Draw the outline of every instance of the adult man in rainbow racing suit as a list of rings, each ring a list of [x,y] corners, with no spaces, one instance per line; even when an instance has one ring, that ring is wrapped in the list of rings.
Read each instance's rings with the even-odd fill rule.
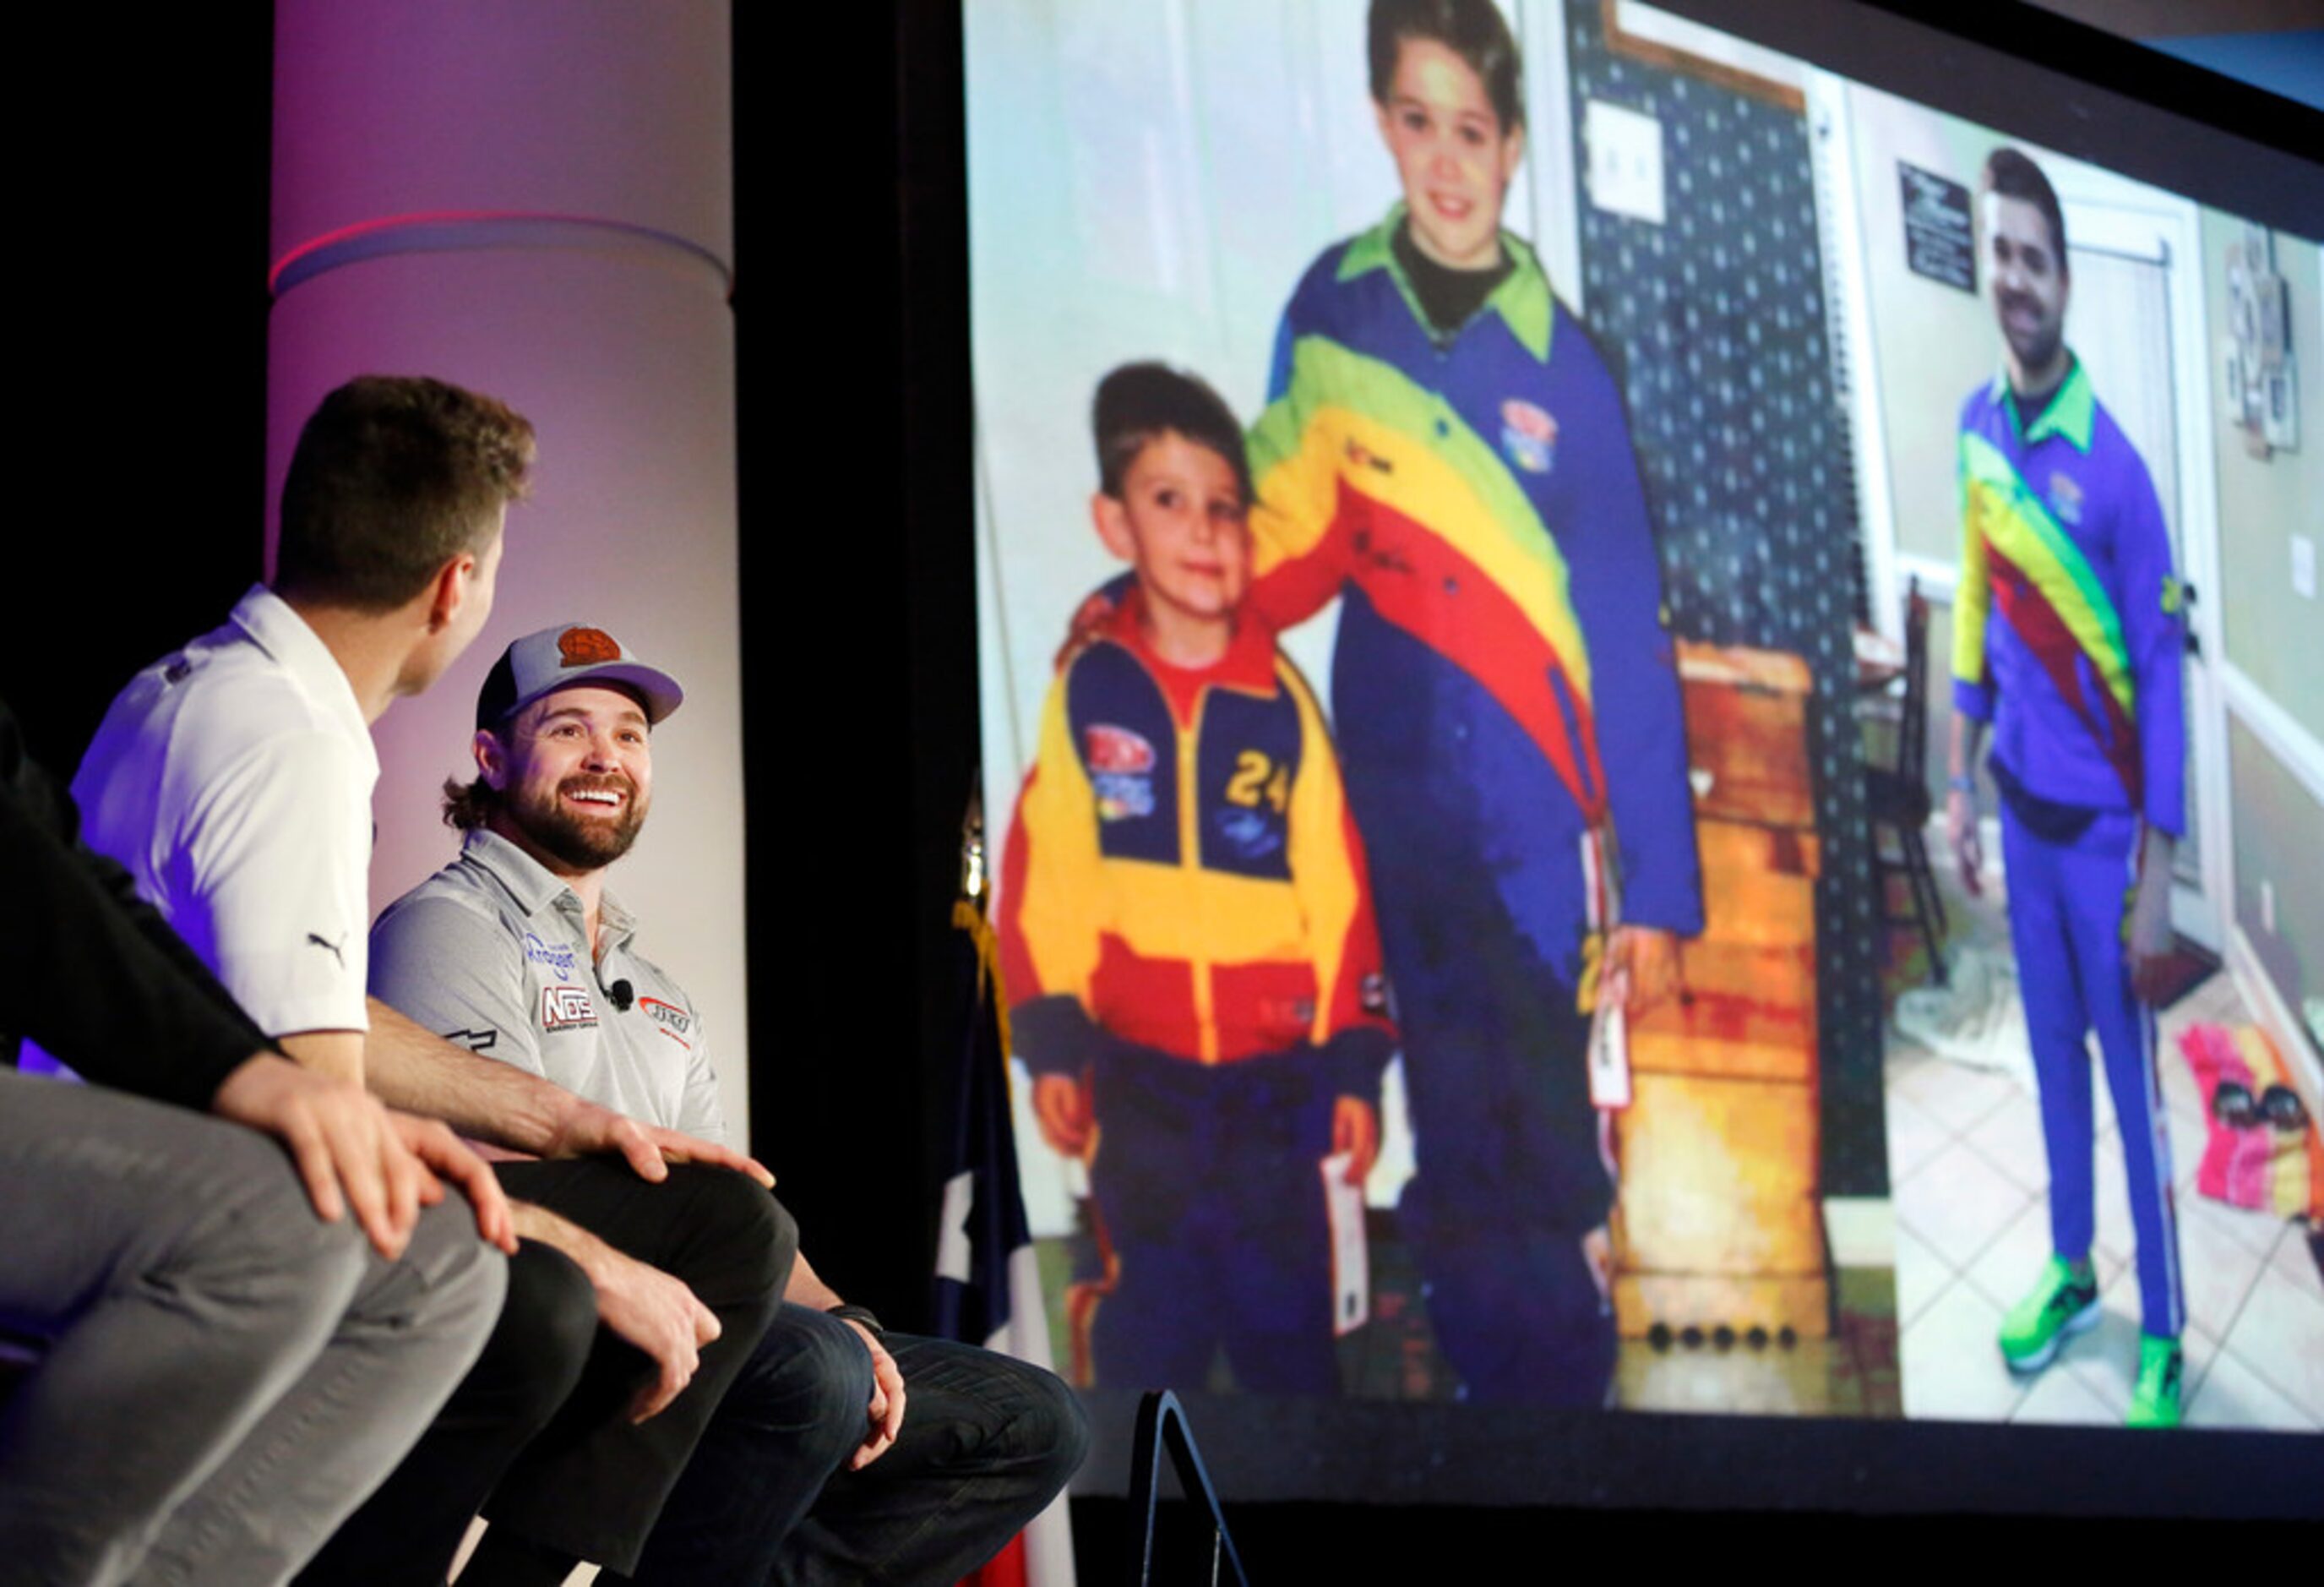
[[[2053,1254],[2034,1288],[2005,1319],[1998,1343],[2011,1370],[2029,1373],[2049,1363],[2070,1333],[2096,1324],[2100,1307],[2094,1269],[2093,1121],[2086,1036],[2096,1029],[2118,1121],[2134,1225],[2144,1336],[2128,1418],[2132,1426],[2177,1425],[2184,1316],[2165,1126],[2154,1062],[2153,975],[2169,947],[2172,839],[2183,829],[2182,592],[2172,574],[2167,526],[2146,469],[2062,338],[2070,281],[2061,209],[2049,180],[2024,153],[2004,147],[1988,159],[1980,185],[1979,214],[1989,289],[2006,346],[2005,373],[1967,400],[1959,433],[1965,528],[1954,626],[1954,705],[1948,822],[1965,887],[1981,891],[1973,764],[1986,726],[1992,724],[2012,935],[2024,1000],[2048,1160]]]

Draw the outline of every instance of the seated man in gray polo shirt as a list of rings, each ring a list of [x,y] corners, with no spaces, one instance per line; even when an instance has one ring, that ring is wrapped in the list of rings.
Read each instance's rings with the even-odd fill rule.
[[[275,581],[249,591],[224,624],[140,671],[109,708],[72,784],[88,846],[112,857],[268,1037],[301,1066],[360,1084],[383,1101],[528,1160],[494,1164],[518,1236],[500,1316],[480,1358],[406,1457],[313,1557],[303,1579],[332,1587],[439,1587],[479,1506],[493,1527],[464,1570],[464,1587],[551,1587],[580,1560],[627,1570],[724,1386],[777,1306],[796,1234],[761,1188],[772,1176],[738,1154],[635,1121],[440,1038],[365,997],[372,792],[379,770],[368,726],[399,699],[430,687],[480,631],[494,601],[508,505],[526,494],[534,449],[532,425],[496,400],[423,376],[359,376],[328,393],[303,426],[283,484]]]
[[[603,630],[575,624],[544,630],[512,643],[488,677],[477,704],[475,782],[447,784],[446,819],[467,833],[461,857],[389,908],[374,926],[369,949],[373,993],[423,1026],[639,1120],[721,1143],[726,1137],[703,1012],[678,983],[637,948],[637,921],[604,888],[606,872],[633,844],[651,802],[650,732],[683,698],[676,680],[637,660]],[[1079,1403],[1054,1375],[976,1347],[889,1333],[821,1282],[802,1250],[795,1261],[781,1311],[715,1414],[651,1536],[633,1580],[645,1582],[838,1580],[954,1581],[988,1558],[1064,1487],[1087,1447]]]

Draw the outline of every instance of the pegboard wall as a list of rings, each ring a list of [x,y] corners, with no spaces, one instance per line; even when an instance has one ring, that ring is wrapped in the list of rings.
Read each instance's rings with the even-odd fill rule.
[[[1819,883],[1817,960],[1825,1195],[1880,1195],[1888,1190],[1882,1103],[1881,915],[1862,787],[1862,743],[1854,714],[1853,623],[1864,604],[1848,419],[1832,388],[1808,129],[1802,115],[1609,50],[1600,23],[1600,0],[1566,0],[1575,146],[1584,150],[1586,106],[1592,98],[1653,116],[1661,125],[1666,222],[1658,224],[1595,209],[1584,185],[1577,195],[1587,324],[1623,384],[1657,540],[1673,631],[1685,639],[1785,650],[1803,656],[1815,678],[1808,720],[1824,868]]]

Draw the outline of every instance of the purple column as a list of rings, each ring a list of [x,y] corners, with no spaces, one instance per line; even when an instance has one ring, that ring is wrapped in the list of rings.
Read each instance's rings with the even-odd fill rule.
[[[512,637],[563,620],[597,623],[685,682],[687,704],[656,736],[654,813],[613,886],[642,920],[646,950],[681,976],[715,1033],[727,1116],[739,1135],[746,1127],[742,772],[734,463],[729,16],[722,0],[278,0],[269,401],[270,567],[279,489],[300,422],[327,391],[358,373],[428,374],[505,399],[538,426],[540,453],[532,500],[512,511],[495,611],[482,638],[429,695],[396,704],[374,728],[382,762],[371,900],[380,909],[456,852],[437,810],[446,776],[474,774],[467,751],[475,697],[485,670]]]

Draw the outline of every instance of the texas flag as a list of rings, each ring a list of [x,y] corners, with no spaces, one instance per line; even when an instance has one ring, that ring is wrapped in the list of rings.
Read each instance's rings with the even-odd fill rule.
[[[939,1334],[991,1348],[1046,1368],[1053,1367],[1047,1317],[1020,1187],[1012,1128],[1005,1001],[1000,986],[993,933],[982,908],[980,843],[970,862],[968,892],[955,903],[954,921],[964,932],[960,997],[966,1021],[955,1102],[952,1172],[945,1186],[936,1262],[936,1310]],[[992,1561],[965,1580],[971,1587],[1075,1587],[1068,1501],[1062,1494]]]

